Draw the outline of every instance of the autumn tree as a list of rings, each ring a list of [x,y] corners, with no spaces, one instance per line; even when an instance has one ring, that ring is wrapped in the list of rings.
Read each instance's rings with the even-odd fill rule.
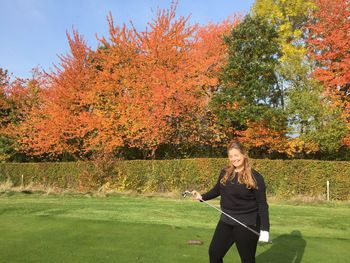
[[[211,24],[207,27],[191,26],[188,22],[188,17],[176,17],[176,5],[172,5],[169,10],[158,10],[154,19],[148,24],[148,28],[144,32],[139,32],[134,28],[115,26],[111,14],[108,18],[110,33],[109,39],[101,38],[101,47],[94,53],[92,66],[95,70],[96,96],[97,103],[94,111],[98,115],[102,116],[105,129],[110,129],[110,134],[122,138],[124,146],[137,148],[145,150],[145,154],[154,159],[156,151],[160,145],[169,144],[175,145],[197,143],[208,143],[204,138],[213,137],[208,131],[218,131],[218,129],[206,129],[206,135],[202,137],[201,125],[213,125],[212,118],[206,111],[206,107],[213,91],[218,87],[217,74],[220,69],[225,50],[221,35],[226,32],[236,23],[237,19],[228,20],[221,24]],[[97,137],[103,136],[103,132],[99,132]]]
[[[109,42],[105,38],[101,39],[102,48],[97,51],[93,57],[97,87],[96,94],[97,107],[94,111],[102,116],[105,129],[110,129],[116,139],[122,138],[124,145],[148,150],[150,157],[154,157],[155,151],[160,144],[168,142],[173,129],[170,124],[177,117],[192,103],[195,97],[199,98],[198,90],[193,90],[188,82],[189,78],[184,75],[191,73],[188,53],[192,46],[191,39],[196,27],[187,25],[187,18],[181,17],[175,20],[175,5],[169,10],[158,10],[156,17],[149,25],[149,29],[143,32],[139,32],[134,28],[114,26],[112,15],[108,17],[110,35]],[[97,136],[104,136],[102,132]]]
[[[98,125],[90,112],[89,81],[87,62],[88,49],[85,42],[75,29],[72,37],[67,33],[71,53],[64,56],[60,56],[61,62],[59,66],[56,66],[56,71],[46,74],[46,87],[41,94],[40,98],[41,102],[38,106],[33,108],[27,120],[19,128],[21,149],[31,155],[49,158],[60,158],[65,154],[69,154],[75,158],[80,158],[89,150],[84,141],[94,130],[93,125]]]
[[[194,40],[193,47],[190,53],[190,61],[193,71],[192,78],[201,90],[204,98],[203,107],[199,108],[200,112],[191,110],[177,118],[173,124],[176,128],[172,141],[178,142],[178,147],[190,149],[199,149],[200,147],[213,148],[219,148],[227,144],[231,134],[233,133],[233,129],[224,126],[219,123],[218,117],[208,105],[220,87],[219,77],[221,70],[224,65],[227,52],[227,46],[224,41],[224,37],[230,34],[231,29],[237,26],[241,20],[241,16],[237,15],[233,15],[221,22],[217,23],[210,23],[202,26],[198,26]]]
[[[27,119],[32,109],[39,104],[39,95],[41,90],[40,81],[41,76],[38,69],[33,69],[32,74],[32,78],[26,79],[21,79],[17,78],[13,80],[7,75],[7,71],[0,70],[1,79],[0,82],[0,97],[1,95],[0,110],[1,119],[0,128],[0,151],[3,160],[22,160],[26,155],[20,151],[19,142],[20,136],[18,132],[20,127]]]
[[[342,114],[342,119],[348,124],[347,132],[343,140],[344,145],[350,146],[350,56],[349,48],[350,44],[350,24],[349,20],[350,14],[350,2],[347,0],[336,0],[332,1],[316,0],[317,8],[308,24],[309,36],[307,40],[310,55],[315,61],[316,68],[313,75],[323,84],[325,95],[329,96],[332,100],[332,107],[341,109]]]
[[[328,99],[324,97],[317,81],[311,76],[314,69],[314,63],[308,54],[307,40],[310,35],[311,30],[307,26],[312,19],[315,19],[313,13],[317,8],[317,1],[294,1],[272,0],[257,0],[252,8],[253,14],[261,16],[272,25],[275,27],[279,34],[278,42],[281,48],[282,55],[279,61],[279,65],[276,69],[279,80],[279,85],[282,89],[284,96],[284,103],[289,125],[288,129],[288,133],[291,137],[286,144],[292,146],[285,151],[290,155],[300,156],[321,151],[334,151],[339,149],[339,141],[344,134],[344,124],[341,120],[337,109],[332,108]],[[330,24],[334,26],[333,20]],[[323,32],[321,28],[319,32]]]
[[[226,47],[221,37],[239,21],[236,17],[217,24],[211,24],[207,26],[189,25],[187,17],[176,17],[176,3],[168,10],[158,10],[154,19],[150,21],[146,30],[141,32],[132,27],[114,25],[112,14],[108,16],[109,38],[99,38],[100,44],[96,50],[91,50],[77,31],[73,29],[73,36],[67,34],[70,50],[69,54],[60,56],[61,61],[54,71],[45,75],[45,86],[40,93],[40,102],[34,107],[16,130],[16,136],[21,150],[29,155],[53,160],[65,158],[78,159],[87,157],[96,152],[116,153],[123,148],[136,148],[144,152],[144,157],[153,157],[161,144],[182,145],[208,144],[212,141],[220,143],[226,136],[221,126],[217,124],[216,118],[207,107],[213,93],[219,86],[217,75],[221,68]]]

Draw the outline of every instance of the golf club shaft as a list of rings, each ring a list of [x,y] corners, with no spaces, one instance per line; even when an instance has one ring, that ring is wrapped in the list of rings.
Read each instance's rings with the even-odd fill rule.
[[[209,206],[215,209],[226,216],[233,220],[244,227],[258,236],[260,236],[260,234],[256,231],[246,225],[242,223],[238,220],[236,219],[224,212],[220,209],[215,206],[210,204],[202,199],[200,200]]]
[[[256,231],[246,225],[242,223],[238,220],[236,219],[224,212],[220,209],[213,205],[209,204],[209,203],[202,199],[199,200],[203,202],[204,202],[204,203],[220,212],[221,213],[225,215],[236,222],[244,227],[250,231],[258,236],[260,236],[260,234]],[[186,190],[183,194],[183,196],[186,196],[188,194],[194,195],[191,193],[193,192],[187,191]]]

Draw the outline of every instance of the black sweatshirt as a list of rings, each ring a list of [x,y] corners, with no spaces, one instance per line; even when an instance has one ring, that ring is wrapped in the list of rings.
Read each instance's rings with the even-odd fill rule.
[[[246,185],[238,183],[237,176],[236,176],[231,180],[227,180],[225,185],[220,183],[221,178],[225,175],[225,169],[222,169],[216,184],[213,188],[201,196],[204,201],[212,199],[221,195],[220,205],[222,210],[239,221],[247,225],[253,225],[260,224],[260,229],[268,232],[270,227],[269,222],[268,205],[266,199],[266,191],[263,177],[256,171],[252,169],[252,174],[257,183],[258,189],[247,189]],[[221,220],[229,224],[236,225],[237,223],[228,217],[222,214],[221,216]]]

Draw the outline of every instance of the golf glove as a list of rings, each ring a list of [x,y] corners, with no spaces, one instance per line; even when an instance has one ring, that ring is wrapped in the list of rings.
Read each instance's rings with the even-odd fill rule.
[[[270,232],[261,230],[260,232],[259,241],[262,242],[269,242],[269,233]]]

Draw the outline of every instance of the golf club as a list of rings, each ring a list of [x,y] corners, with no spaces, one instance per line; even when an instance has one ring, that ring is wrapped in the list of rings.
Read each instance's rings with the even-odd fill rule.
[[[207,202],[202,199],[199,200],[203,202],[221,213],[225,215],[236,222],[244,227],[250,231],[258,236],[260,236],[260,234],[256,231],[246,225],[242,223],[238,220],[236,219],[224,212],[220,209],[215,206],[214,206]],[[189,194],[191,194],[193,196],[192,192],[186,190],[186,191],[182,193],[183,198],[184,198]],[[272,241],[269,241],[266,243],[271,244],[272,244]]]

